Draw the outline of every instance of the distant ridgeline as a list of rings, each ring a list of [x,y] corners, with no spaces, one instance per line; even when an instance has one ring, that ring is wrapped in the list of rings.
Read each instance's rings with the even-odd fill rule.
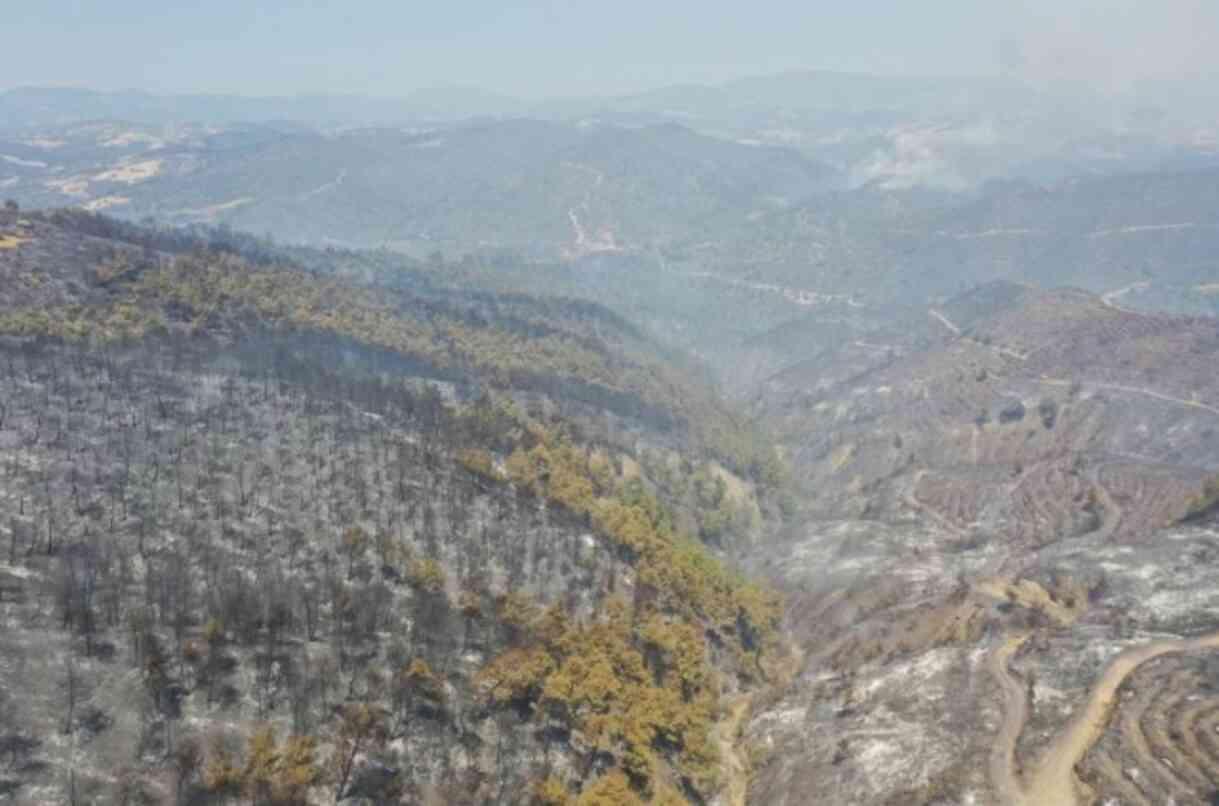
[[[587,303],[451,289],[421,279],[392,289],[340,280],[250,248],[246,257],[196,237],[137,228],[78,213],[9,213],[0,226],[23,243],[0,254],[0,366],[0,503],[13,517],[1,528],[0,616],[17,625],[0,652],[55,671],[33,681],[27,702],[0,701],[29,770],[4,780],[13,789],[52,786],[86,799],[149,790],[172,778],[180,794],[247,795],[262,803],[305,803],[347,797],[557,803],[706,802],[722,787],[721,697],[764,686],[778,657],[779,600],[726,569],[703,544],[742,541],[777,510],[784,486],[782,465],[763,438],[731,413],[701,380],[612,314]],[[118,754],[128,763],[116,782],[106,760]],[[68,754],[55,732],[70,734],[83,749]],[[57,603],[53,623],[39,616],[43,600]],[[140,670],[140,686],[123,688],[128,667]]]

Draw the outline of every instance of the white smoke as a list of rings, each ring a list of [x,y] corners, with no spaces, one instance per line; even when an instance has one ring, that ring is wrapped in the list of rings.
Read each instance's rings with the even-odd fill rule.
[[[866,160],[855,166],[852,171],[852,184],[856,186],[876,181],[891,189],[921,186],[960,190],[972,185],[974,179],[961,174],[961,153],[997,146],[1001,143],[1001,135],[992,122],[979,122],[964,126],[930,126],[901,128],[889,133],[890,145],[886,148],[877,150]]]

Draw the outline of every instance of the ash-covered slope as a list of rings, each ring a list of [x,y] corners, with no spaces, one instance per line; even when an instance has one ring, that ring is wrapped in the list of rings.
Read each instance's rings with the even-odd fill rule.
[[[1219,749],[1205,732],[1218,701],[1208,674],[1219,646],[1219,592],[1213,573],[1218,542],[1213,519],[1219,452],[1219,409],[1213,371],[1219,328],[1214,319],[1137,314],[1082,291],[994,283],[873,333],[874,343],[847,342],[774,376],[759,393],[758,406],[778,421],[809,509],[783,542],[754,560],[789,592],[789,623],[805,653],[803,670],[786,692],[756,713],[746,732],[761,760],[750,794],[757,803],[805,803],[810,791],[834,803],[1040,803],[1156,802],[1168,791],[1180,802],[1209,803]]]
[[[638,347],[642,337],[595,305],[412,285],[366,287],[277,260],[246,257],[179,233],[147,231],[81,215],[23,214],[0,212],[0,368],[0,496],[2,507],[0,699],[3,791],[26,802],[209,802],[238,797],[273,803],[706,802],[743,786],[730,716],[778,672],[777,600],[723,566],[698,538],[730,545],[753,534],[773,507],[761,479],[743,480],[712,459],[721,425],[688,419],[711,392]]]
[[[748,423],[719,400],[705,372],[679,353],[661,346],[626,320],[595,303],[538,294],[491,293],[433,266],[395,259],[389,271],[381,271],[376,256],[277,249],[258,240],[215,230],[196,235],[175,230],[152,230],[74,211],[22,215],[10,210],[3,223],[10,247],[0,251],[0,268],[6,280],[5,330],[16,334],[114,338],[182,328],[205,335],[232,338],[268,328],[353,339],[397,357],[427,377],[463,385],[468,391],[488,387],[523,395],[550,396],[559,407],[616,414],[624,428],[648,427],[670,448],[689,438],[742,473],[757,473],[768,452]]]
[[[915,506],[963,532],[978,529],[1036,543],[1086,528],[1124,502],[1131,510],[1118,535],[1165,524],[1180,515],[1202,479],[1219,468],[1219,392],[1212,369],[1219,338],[1215,320],[1135,313],[1078,290],[1043,291],[1003,283],[984,287],[932,309],[864,346],[854,342],[779,373],[758,392],[759,406],[786,425],[794,461],[812,475],[819,505],[836,514],[893,511]],[[1120,502],[1106,507],[1099,488],[1108,486]]]

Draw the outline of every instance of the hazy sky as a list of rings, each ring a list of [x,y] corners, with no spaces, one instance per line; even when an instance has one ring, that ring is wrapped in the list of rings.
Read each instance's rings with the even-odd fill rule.
[[[791,69],[823,69],[896,74],[989,75],[1005,69],[1043,81],[1076,78],[1109,89],[1140,78],[1219,73],[1219,3],[1214,0],[921,0],[576,0],[517,3],[488,0],[295,0],[39,0],[15,4],[5,12],[0,50],[0,89],[30,84],[261,94],[331,91],[396,96],[424,86],[464,84],[526,97],[620,93],[680,82],[708,82]]]

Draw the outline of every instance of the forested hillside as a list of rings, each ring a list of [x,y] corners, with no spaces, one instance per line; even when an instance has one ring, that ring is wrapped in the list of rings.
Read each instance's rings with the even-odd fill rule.
[[[547,257],[631,250],[677,238],[691,229],[732,222],[760,209],[784,205],[832,182],[833,172],[787,148],[754,146],[711,138],[675,124],[639,128],[513,119],[414,129],[379,128],[321,132],[290,124],[223,127],[189,126],[158,129],[115,123],[81,124],[21,137],[0,135],[0,189],[28,206],[80,205],[137,220],[150,215],[165,223],[222,222],[253,233],[273,232],[278,239],[315,245],[388,246],[421,255],[438,249],[453,254],[497,247]],[[49,151],[29,142],[60,144]]]
[[[1096,128],[1097,107],[1062,110],[1059,97],[991,83],[874,80],[812,74],[595,102],[556,102],[547,116],[435,122],[410,128],[315,128],[296,122],[141,124],[75,121],[0,135],[0,256],[0,792],[17,802],[707,804],[1149,803],[1208,803],[1219,762],[1213,647],[1219,646],[1219,499],[1215,135],[1149,115]]]
[[[139,230],[85,215],[23,215],[11,209],[3,217],[0,433],[3,455],[0,593],[4,790],[15,798],[67,802],[382,802],[702,803],[728,786],[735,738],[725,723],[736,702],[782,674],[778,599],[723,567],[712,548],[748,539],[762,519],[778,518],[783,468],[761,439],[686,368],[647,354],[644,337],[596,305],[470,291],[373,287],[306,270],[283,256],[238,254],[181,234]]]

